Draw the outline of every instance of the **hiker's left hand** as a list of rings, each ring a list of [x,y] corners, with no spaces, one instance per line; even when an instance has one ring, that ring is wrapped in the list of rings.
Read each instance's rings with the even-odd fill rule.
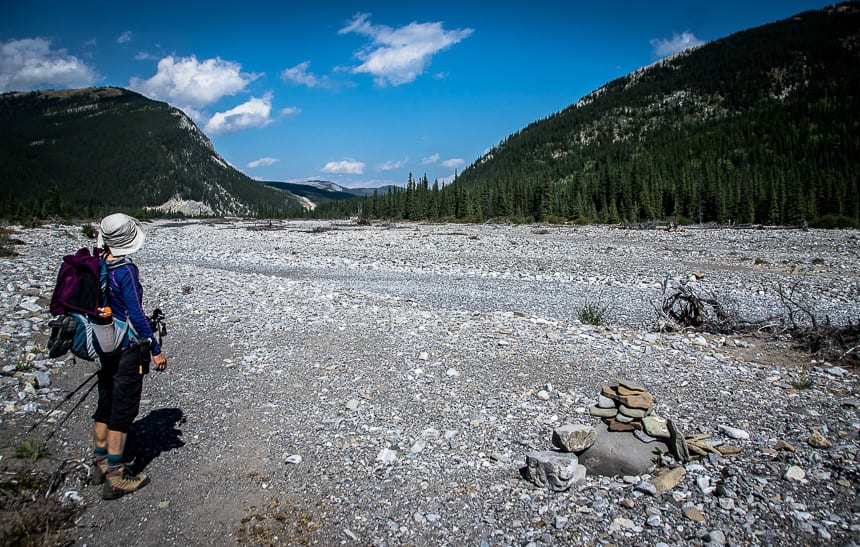
[[[167,366],[167,361],[166,357],[163,352],[159,354],[152,357],[154,363],[154,367],[156,371],[164,371]]]

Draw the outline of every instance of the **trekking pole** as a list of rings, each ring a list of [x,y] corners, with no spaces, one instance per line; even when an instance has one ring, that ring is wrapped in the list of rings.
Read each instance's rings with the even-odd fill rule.
[[[80,399],[65,416],[61,422],[57,425],[45,439],[45,443],[50,440],[53,435],[59,430],[72,414],[84,401],[92,391],[98,384],[98,382],[94,382]]]
[[[31,426],[28,432],[32,432],[36,428],[42,424],[47,419],[62,405],[70,399],[97,375],[99,371],[96,371],[86,379],[82,383],[69,393],[49,412],[40,420],[38,422]]]

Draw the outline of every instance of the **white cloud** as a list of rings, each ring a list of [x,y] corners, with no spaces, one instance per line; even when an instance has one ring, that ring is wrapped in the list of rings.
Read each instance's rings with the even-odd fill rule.
[[[301,113],[301,109],[297,107],[286,107],[286,108],[281,109],[280,114],[286,116],[297,115]]]
[[[346,159],[341,161],[332,161],[327,163],[321,170],[323,172],[335,174],[344,174],[359,175],[363,174],[366,164],[362,162],[350,159]]]
[[[213,115],[205,125],[204,133],[215,135],[233,132],[253,127],[264,127],[273,121],[270,116],[271,112],[271,94],[267,94],[262,98],[252,98],[246,102],[225,112],[220,112]]]
[[[369,20],[370,14],[358,13],[347,26],[339,30],[339,34],[357,33],[371,38],[372,43],[362,49],[355,55],[364,63],[351,69],[353,73],[368,73],[374,76],[375,83],[381,86],[390,85],[397,86],[414,81],[425,69],[429,64],[433,55],[465,39],[474,31],[470,28],[447,31],[443,29],[441,22],[427,23],[414,22],[396,29],[383,25],[372,25]]]
[[[248,84],[259,76],[255,74],[243,73],[240,64],[216,58],[198,61],[195,56],[180,58],[169,56],[159,60],[156,74],[148,79],[132,78],[128,87],[151,98],[168,102],[184,110],[204,107],[213,104],[225,96],[233,95],[245,89]]]
[[[672,39],[668,39],[656,38],[649,41],[654,49],[655,55],[660,58],[668,56],[690,48],[704,44],[705,42],[697,37],[692,33],[688,31],[680,34],[674,33]]]
[[[307,72],[310,65],[310,61],[305,61],[293,67],[286,69],[281,73],[281,80],[287,81],[310,88],[320,87],[325,88],[329,88],[333,87],[331,80],[326,76],[319,77],[312,73]]]
[[[405,166],[408,162],[408,157],[402,160],[394,161],[388,161],[379,165],[378,167],[380,171],[388,171],[401,168]]]
[[[154,55],[144,51],[140,51],[134,56],[135,60],[140,60],[144,61],[155,60],[158,58]]]
[[[452,158],[442,162],[442,165],[447,168],[457,168],[462,166],[465,164],[465,160],[461,158]]]
[[[122,44],[130,42],[133,38],[133,33],[130,31],[124,31],[116,40],[117,44]]]
[[[423,158],[421,162],[423,166],[424,165],[433,164],[439,161],[440,157],[439,153]]]
[[[259,159],[252,161],[247,164],[247,168],[253,169],[259,167],[267,167],[272,165],[280,161],[279,159],[268,157],[264,157]]]
[[[50,40],[39,38],[14,40],[0,44],[0,92],[11,91],[26,91],[44,88],[87,87],[93,85],[98,78],[96,71],[74,56],[68,54],[65,49],[52,49]]]

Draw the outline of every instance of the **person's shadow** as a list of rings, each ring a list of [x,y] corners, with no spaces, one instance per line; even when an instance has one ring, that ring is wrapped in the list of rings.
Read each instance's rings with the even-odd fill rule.
[[[181,409],[175,408],[163,408],[152,411],[143,418],[133,423],[128,434],[125,450],[126,459],[132,461],[130,467],[135,474],[142,471],[157,457],[164,452],[183,447],[185,443],[181,439],[182,432],[178,427],[185,423],[185,416]]]

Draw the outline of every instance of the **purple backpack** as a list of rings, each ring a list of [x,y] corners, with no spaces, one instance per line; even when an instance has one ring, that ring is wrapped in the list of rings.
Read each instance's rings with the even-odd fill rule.
[[[100,282],[105,262],[100,259],[100,249],[94,248],[94,254],[87,248],[81,248],[74,255],[64,255],[50,303],[50,311],[52,315],[57,316],[67,313],[76,312],[89,315],[97,315],[97,310],[102,304],[104,292]]]

